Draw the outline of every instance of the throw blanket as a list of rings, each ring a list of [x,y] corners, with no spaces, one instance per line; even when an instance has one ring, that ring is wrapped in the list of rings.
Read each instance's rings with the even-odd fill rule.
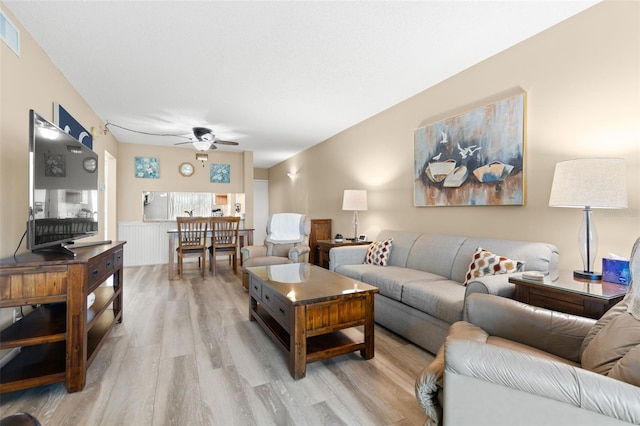
[[[270,228],[270,234],[266,240],[270,242],[285,243],[301,242],[302,238],[300,227],[300,223],[303,215],[294,213],[281,213],[279,214],[274,214],[271,219]]]

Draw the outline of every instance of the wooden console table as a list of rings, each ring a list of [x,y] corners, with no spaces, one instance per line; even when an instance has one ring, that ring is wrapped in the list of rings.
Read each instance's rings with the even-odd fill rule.
[[[565,313],[598,319],[609,309],[620,301],[625,295],[629,286],[599,281],[582,280],[574,278],[572,271],[560,271],[559,277],[555,280],[545,277],[542,282],[526,279],[519,275],[509,278],[509,282],[515,284],[515,299],[524,303]]]
[[[23,318],[0,332],[0,349],[21,348],[20,353],[0,369],[0,393],[10,392],[32,387],[64,382],[68,392],[76,392],[85,388],[86,372],[115,323],[123,320],[123,241],[114,243],[74,248],[75,258],[52,252],[30,253],[0,260],[0,308],[14,307],[28,305],[38,305],[36,309]],[[87,296],[94,292],[95,302],[87,309]],[[105,284],[109,277],[113,277],[113,286]]]

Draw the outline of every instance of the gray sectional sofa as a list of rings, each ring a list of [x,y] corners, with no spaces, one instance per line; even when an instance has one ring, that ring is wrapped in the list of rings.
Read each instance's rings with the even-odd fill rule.
[[[476,249],[480,247],[499,255],[524,262],[524,270],[556,274],[559,256],[558,249],[549,243],[505,240],[402,231],[382,230],[375,241],[393,238],[392,249],[387,266],[364,264],[368,246],[355,246],[337,247],[330,250],[330,270],[377,287],[381,292],[375,296],[375,322],[389,329],[431,352],[436,353],[446,337],[450,324],[461,320],[466,297],[473,293],[486,293],[510,298],[514,298],[514,285],[508,282],[508,274],[486,276],[470,281],[467,286],[463,285],[468,268]]]

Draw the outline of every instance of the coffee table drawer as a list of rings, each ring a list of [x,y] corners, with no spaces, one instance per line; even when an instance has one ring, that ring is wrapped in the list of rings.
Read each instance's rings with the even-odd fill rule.
[[[290,304],[287,300],[282,300],[280,296],[272,289],[267,286],[263,286],[262,291],[262,303],[276,321],[284,328],[288,331],[290,331]]]
[[[251,296],[255,298],[257,300],[262,300],[262,282],[256,279],[252,276],[251,277],[249,287],[250,292]]]

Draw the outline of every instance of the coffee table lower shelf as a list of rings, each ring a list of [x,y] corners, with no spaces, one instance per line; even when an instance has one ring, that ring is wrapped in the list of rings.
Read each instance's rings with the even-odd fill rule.
[[[362,356],[369,359],[364,353],[366,346],[365,340],[357,341],[342,331],[335,331],[330,333],[308,337],[306,339],[306,349],[305,364],[349,353],[360,350]],[[291,334],[286,330],[263,308],[261,304],[258,304],[255,310],[251,309],[251,320],[255,320],[271,338],[275,342],[290,355],[290,363],[289,368],[296,367],[291,365],[293,357],[291,354]],[[292,370],[292,376],[297,379],[302,377],[296,377]]]

